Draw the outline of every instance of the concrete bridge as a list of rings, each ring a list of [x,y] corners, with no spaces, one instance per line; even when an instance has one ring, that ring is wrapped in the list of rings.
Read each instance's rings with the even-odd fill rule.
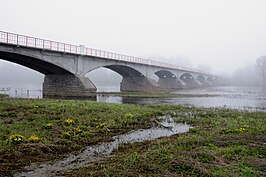
[[[45,75],[43,86],[43,97],[94,97],[96,94],[96,86],[84,75],[100,67],[104,67],[119,73],[123,78],[121,84],[121,91],[140,92],[153,92],[170,91],[182,88],[202,87],[211,86],[215,86],[221,83],[220,77],[193,69],[173,65],[161,62],[130,56],[95,49],[87,48],[81,45],[79,46],[48,40],[22,35],[0,31],[0,59],[5,60],[19,64],[37,71]],[[158,83],[150,77],[154,74],[159,77]]]

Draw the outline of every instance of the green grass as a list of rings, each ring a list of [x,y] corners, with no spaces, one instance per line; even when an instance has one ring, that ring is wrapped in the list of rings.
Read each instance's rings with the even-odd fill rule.
[[[217,95],[199,94],[186,94],[168,93],[165,92],[161,93],[148,93],[130,92],[98,92],[97,94],[107,95],[120,96],[124,97],[141,98],[175,98],[192,97],[204,97],[213,96],[217,96]]]
[[[7,94],[0,94],[0,99],[1,99],[9,97]]]
[[[21,99],[0,99],[0,159],[1,163],[0,168],[0,174],[7,174],[24,166],[35,161],[44,161],[60,157],[60,155],[84,148],[85,146],[111,140],[112,136],[126,132],[133,129],[150,127],[151,123],[150,120],[154,117],[162,114],[163,112],[153,107],[132,105],[120,104],[111,104],[86,101],[57,100]],[[40,141],[33,142],[29,140],[31,136],[37,136]],[[22,139],[15,139],[21,135]]]
[[[113,154],[112,158],[97,162],[89,166],[67,174],[71,176],[175,176],[262,176],[266,174],[265,168],[266,144],[266,114],[257,112],[252,113],[229,110],[196,108],[165,104],[161,105],[135,105],[104,103],[85,101],[37,99],[13,99],[5,98],[0,100],[0,176],[6,176],[33,162],[47,161],[52,159],[59,158],[63,155],[81,149],[99,142],[110,141],[113,136],[124,133],[133,129],[150,127],[154,118],[165,114],[172,115],[176,122],[185,122],[193,126],[189,133],[173,136],[152,141],[122,145]],[[32,136],[37,136],[39,140],[33,140]]]
[[[205,109],[178,107],[172,107],[172,115],[175,115],[175,122],[185,122],[194,126],[189,133],[173,136],[152,141],[147,141],[143,143],[138,143],[123,145],[113,154],[113,158],[103,161],[98,162],[90,166],[78,170],[69,174],[69,176],[162,176],[253,176],[266,176],[266,168],[266,114],[257,112],[251,113],[228,110],[210,109]]]

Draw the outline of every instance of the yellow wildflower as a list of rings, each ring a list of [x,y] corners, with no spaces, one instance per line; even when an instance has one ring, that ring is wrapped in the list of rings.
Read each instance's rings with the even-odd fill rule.
[[[82,133],[82,130],[79,128],[75,128],[75,133],[78,134]]]
[[[241,127],[240,129],[239,127],[239,132],[242,132],[246,131],[246,128]]]
[[[28,140],[31,142],[36,142],[40,141],[40,138],[38,136],[32,135],[34,136],[30,136]]]
[[[49,124],[45,124],[44,127],[47,129],[49,129],[53,127],[54,125],[51,123],[47,123]]]
[[[69,118],[65,120],[65,122],[68,126],[69,125],[74,123],[74,120]]]
[[[23,142],[24,136],[17,134],[13,134],[15,135],[11,135],[9,138],[9,141],[13,144],[17,144]]]

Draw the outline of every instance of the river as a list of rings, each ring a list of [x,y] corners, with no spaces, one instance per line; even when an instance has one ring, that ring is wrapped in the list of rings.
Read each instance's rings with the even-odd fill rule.
[[[245,110],[260,111],[266,111],[266,94],[261,88],[253,87],[239,87],[228,86],[224,87],[212,87],[201,89],[192,89],[180,90],[173,93],[180,94],[189,94],[189,97],[175,98],[142,98],[124,97],[111,95],[99,94],[97,96],[97,102],[123,103],[134,103],[138,104],[155,103],[165,103],[187,105],[191,106],[204,107],[217,107],[237,109]],[[3,85],[3,83],[0,87],[0,93],[4,93],[16,98],[42,98],[42,84],[9,84]],[[118,92],[120,87],[109,87],[97,86],[99,92]]]

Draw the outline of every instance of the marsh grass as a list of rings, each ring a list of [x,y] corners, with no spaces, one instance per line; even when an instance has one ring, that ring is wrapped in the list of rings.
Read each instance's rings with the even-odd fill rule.
[[[163,113],[155,107],[120,104],[111,104],[86,101],[61,100],[17,99],[11,99],[7,98],[0,100],[0,174],[5,176],[33,162],[46,161],[51,159],[60,158],[60,156],[86,147],[86,146],[95,144],[99,142],[110,141],[113,136],[124,133],[133,129],[144,128],[151,126],[150,120],[155,117]]]
[[[255,176],[266,176],[266,170],[266,115],[265,113],[253,112],[254,113],[236,111],[224,109],[203,109],[166,105],[159,109],[165,111],[166,107],[171,107],[171,111],[168,111],[174,118],[176,122],[181,123],[185,122],[195,126],[187,133],[140,143],[128,144],[120,146],[113,154],[113,158],[109,159],[81,169],[71,173],[77,176],[174,176]],[[73,175],[65,174],[71,176]]]

